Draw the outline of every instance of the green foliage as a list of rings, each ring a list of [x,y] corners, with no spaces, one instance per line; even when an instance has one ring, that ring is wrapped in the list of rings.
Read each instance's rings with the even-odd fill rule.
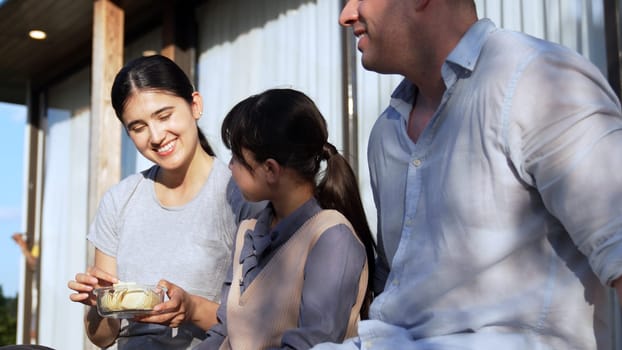
[[[5,345],[10,345],[15,344],[16,340],[17,314],[17,298],[11,298],[5,297],[1,285],[0,286],[0,346]]]

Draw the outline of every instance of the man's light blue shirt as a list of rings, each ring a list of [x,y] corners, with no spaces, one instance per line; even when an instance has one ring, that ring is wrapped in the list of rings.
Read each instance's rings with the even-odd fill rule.
[[[443,64],[442,75],[446,88],[440,106],[415,144],[407,136],[406,127],[417,89],[405,79],[394,92],[389,106],[378,119],[370,136],[368,153],[372,185],[378,213],[378,230],[390,269],[384,292],[372,303],[369,321],[360,322],[359,337],[346,343],[343,348],[387,349],[610,349],[607,285],[622,274],[622,123],[619,101],[600,72],[582,56],[566,48],[519,33],[498,29],[486,18],[472,26]],[[316,349],[332,349],[338,346],[325,344]]]

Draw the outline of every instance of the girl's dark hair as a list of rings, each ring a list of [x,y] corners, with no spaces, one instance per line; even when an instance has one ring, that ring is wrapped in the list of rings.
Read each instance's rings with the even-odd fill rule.
[[[221,134],[225,146],[231,150],[234,157],[251,170],[250,166],[244,159],[241,151],[245,149],[252,152],[256,161],[261,162],[271,158],[281,165],[294,170],[305,180],[316,183],[315,195],[322,208],[336,210],[342,213],[351,223],[357,235],[364,245],[366,250],[369,273],[366,295],[361,312],[361,318],[367,318],[369,305],[373,297],[372,284],[374,274],[375,244],[368,225],[357,185],[357,180],[352,169],[346,159],[327,141],[328,133],[325,120],[312,100],[301,92],[289,89],[272,89],[246,99],[237,104],[225,117],[222,125]],[[326,169],[320,174],[320,162],[326,159]]]
[[[193,100],[194,87],[182,69],[175,63],[167,57],[159,55],[153,55],[138,58],[131,61],[127,64],[117,73],[111,91],[111,97],[112,105],[118,119],[122,122],[122,114],[129,97],[138,91],[150,90],[170,94],[184,99],[187,103],[191,104]],[[197,124],[199,140],[201,146],[209,155],[214,156],[215,154],[209,143]]]

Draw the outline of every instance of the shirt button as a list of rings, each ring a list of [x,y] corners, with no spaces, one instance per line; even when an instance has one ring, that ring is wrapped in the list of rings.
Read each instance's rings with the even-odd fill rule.
[[[396,286],[399,285],[399,281],[398,279],[394,279],[393,281],[392,279],[392,284]]]
[[[420,159],[416,159],[413,161],[413,165],[416,167],[419,167],[421,164],[422,163]]]

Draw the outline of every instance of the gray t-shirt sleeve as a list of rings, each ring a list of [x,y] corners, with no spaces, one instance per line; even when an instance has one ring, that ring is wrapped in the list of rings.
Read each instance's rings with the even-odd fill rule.
[[[119,232],[118,223],[121,217],[121,211],[124,204],[129,198],[138,185],[144,174],[134,174],[125,179],[105,192],[100,201],[95,217],[90,226],[87,238],[95,247],[107,255],[117,257],[119,238]]]
[[[87,238],[97,249],[110,256],[116,257],[116,255],[118,244],[118,236],[114,218],[117,217],[116,209],[112,198],[112,194],[108,191],[104,195],[101,200],[95,217],[90,226]]]

